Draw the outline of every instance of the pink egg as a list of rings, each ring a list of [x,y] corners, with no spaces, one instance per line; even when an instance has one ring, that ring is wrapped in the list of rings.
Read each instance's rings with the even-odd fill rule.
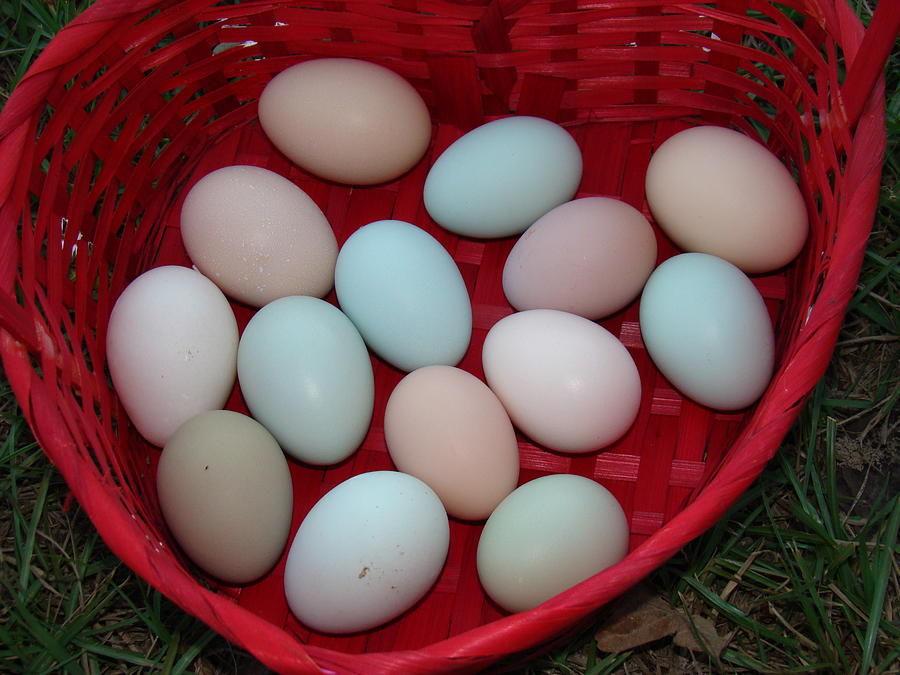
[[[507,259],[503,272],[503,289],[510,304],[518,310],[546,308],[571,312],[590,319],[605,317],[624,307],[637,297],[655,265],[657,252],[656,240],[649,222],[637,209],[620,200],[601,197],[588,197],[561,204],[536,221],[518,240]]]
[[[514,424],[533,440],[551,449],[565,452],[584,453],[608,446],[624,435],[636,418],[641,398],[641,385],[638,370],[629,352],[617,338],[598,324],[577,315],[557,310],[535,309],[516,313],[503,318],[492,327],[485,339],[482,355],[485,376],[488,384],[503,404]]]

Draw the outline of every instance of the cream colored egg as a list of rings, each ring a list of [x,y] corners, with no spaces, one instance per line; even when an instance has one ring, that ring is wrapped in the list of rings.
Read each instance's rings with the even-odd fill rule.
[[[236,165],[221,168],[206,175],[192,187],[185,199],[181,213],[181,232],[185,247],[194,265],[220,287],[228,296],[255,307],[289,295],[325,296],[332,289],[338,248],[334,234],[327,219],[314,201],[301,189],[284,177],[263,167]]]
[[[165,521],[181,547],[196,564],[213,576],[228,583],[241,584],[253,581],[271,569],[284,550],[289,533],[292,509],[292,484],[287,461],[277,442],[265,428],[253,419],[237,412],[218,410],[196,416],[181,426],[165,446],[157,469],[157,492]]]

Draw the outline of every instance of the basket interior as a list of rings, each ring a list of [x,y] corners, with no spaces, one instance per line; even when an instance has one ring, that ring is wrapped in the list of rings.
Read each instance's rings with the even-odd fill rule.
[[[158,452],[129,426],[104,370],[104,335],[112,304],[128,282],[150,266],[189,263],[179,235],[179,211],[187,190],[209,171],[234,163],[260,165],[290,178],[318,203],[342,244],[355,229],[375,219],[394,218],[417,224],[441,241],[458,264],[472,299],[474,331],[461,367],[483,378],[480,355],[485,334],[496,321],[513,311],[502,295],[502,266],[515,240],[482,241],[455,236],[430,221],[420,197],[429,166],[446,146],[478,124],[509,114],[539,115],[566,125],[584,153],[584,175],[578,195],[622,198],[652,220],[644,195],[644,173],[653,149],[676,131],[699,123],[731,126],[766,142],[795,172],[810,211],[811,236],[799,260],[780,272],[754,278],[777,328],[777,364],[784,367],[828,263],[848,136],[839,129],[821,133],[831,105],[828,82],[838,82],[838,46],[815,21],[805,21],[801,1],[736,0],[672,6],[651,0],[596,3],[579,11],[575,1],[466,3],[412,0],[383,5],[335,2],[215,4],[196,0],[137,11],[61,66],[31,129],[37,141],[26,148],[14,189],[21,235],[17,292],[38,323],[44,347],[33,357],[35,370],[55,388],[59,409],[74,440],[70,452],[115,495],[144,539],[148,556],[175,557],[202,582],[309,644],[349,653],[416,649],[504,616],[482,592],[474,568],[480,525],[451,520],[451,547],[443,574],[425,599],[399,619],[368,633],[339,637],[317,634],[298,624],[288,610],[282,587],[283,559],[263,581],[236,589],[205,578],[182,557],[162,522],[153,485]],[[268,80],[288,65],[317,56],[349,56],[373,60],[402,74],[419,90],[431,110],[435,133],[427,155],[410,173],[388,184],[360,189],[323,182],[291,164],[260,132],[255,101]],[[640,371],[644,396],[637,421],[621,440],[600,452],[571,456],[545,450],[520,435],[521,483],[547,473],[569,472],[592,477],[614,492],[629,517],[634,550],[683,509],[735,449],[735,439],[758,419],[757,407],[741,413],[718,413],[683,399],[654,367],[641,343],[636,302],[600,323],[626,344]],[[337,483],[360,472],[392,468],[381,427],[386,399],[403,374],[373,356],[377,398],[372,426],[359,452],[327,471],[290,462],[295,491],[293,531],[316,500]],[[678,251],[657,227],[660,262]],[[247,412],[236,387],[226,407]],[[253,310],[234,303],[241,328]],[[101,534],[109,525],[100,514],[91,514]]]

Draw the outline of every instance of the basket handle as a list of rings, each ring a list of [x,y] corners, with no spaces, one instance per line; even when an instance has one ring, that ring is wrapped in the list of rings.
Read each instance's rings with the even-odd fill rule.
[[[895,0],[881,0],[876,7],[868,28],[862,37],[859,48],[850,64],[841,91],[841,98],[844,102],[845,113],[848,125],[853,127],[861,114],[872,90],[891,52],[900,29],[900,4]],[[845,0],[838,0],[846,6]]]

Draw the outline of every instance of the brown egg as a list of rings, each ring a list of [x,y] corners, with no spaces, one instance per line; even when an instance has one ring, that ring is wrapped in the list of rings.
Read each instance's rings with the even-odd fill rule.
[[[338,248],[335,236],[325,216],[313,200],[301,189],[281,175],[261,167],[238,165],[221,168],[206,175],[192,187],[185,199],[181,213],[181,234],[188,254],[195,266],[230,297],[255,307],[260,307],[276,299],[292,295],[324,296],[332,289]]]
[[[284,154],[301,167],[325,179],[350,185],[368,185],[386,182],[398,177],[414,166],[423,156],[430,142],[431,124],[428,109],[419,94],[403,77],[384,67],[366,61],[344,58],[325,58],[306,61],[285,69],[267,84],[259,99],[259,120],[266,135]]]
[[[179,545],[196,564],[214,577],[232,584],[248,583],[262,576],[275,564],[285,547],[289,532],[292,509],[292,484],[286,459],[278,444],[269,432],[253,419],[237,412],[218,410],[200,414],[181,425],[163,449],[157,472],[157,490],[164,519]]]
[[[667,139],[650,159],[646,176],[646,193],[649,206],[656,221],[671,239],[685,251],[711,254],[727,260],[747,273],[765,273],[784,266],[796,257],[804,245],[808,230],[808,218],[803,197],[790,172],[766,147],[740,132],[716,126],[699,126],[682,131]]]

